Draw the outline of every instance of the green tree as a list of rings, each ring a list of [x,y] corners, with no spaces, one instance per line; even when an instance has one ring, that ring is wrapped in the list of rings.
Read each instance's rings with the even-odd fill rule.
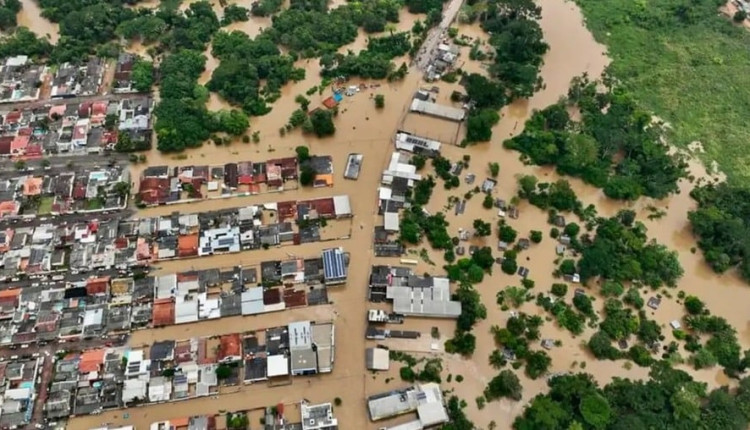
[[[517,401],[521,399],[523,389],[517,376],[511,370],[504,370],[491,379],[484,391],[484,395],[487,400],[490,401],[504,397]]]
[[[491,233],[491,224],[480,219],[475,219],[473,223],[473,227],[475,231],[475,235],[482,237],[489,236]]]
[[[494,178],[498,176],[500,168],[499,163],[495,162],[489,162],[488,164],[491,176]]]
[[[295,151],[297,156],[298,162],[300,165],[305,163],[306,162],[311,158],[310,153],[309,147],[305,146],[296,146]]]
[[[418,155],[413,155],[410,160],[409,163],[415,166],[416,170],[419,171],[424,168],[424,167],[426,163],[426,159],[424,156]]]
[[[567,290],[568,288],[567,284],[561,283],[554,283],[551,287],[551,293],[554,295],[558,297],[563,297],[567,294]]]
[[[385,108],[385,96],[381,94],[377,94],[374,98],[376,108],[381,109]]]
[[[541,231],[536,230],[532,230],[530,233],[530,240],[535,243],[539,243],[543,240],[543,235]]]
[[[492,135],[492,127],[499,122],[500,116],[495,110],[489,109],[482,109],[470,112],[467,122],[467,126],[466,141],[469,143],[489,141]]]
[[[305,186],[309,186],[313,185],[316,175],[314,168],[308,164],[306,164],[301,166],[299,180],[301,185]]]
[[[598,394],[592,394],[585,397],[581,400],[580,412],[586,422],[593,427],[599,429],[606,428],[610,422],[613,414],[608,402],[604,397]]]
[[[543,351],[531,351],[526,356],[526,364],[525,371],[526,375],[532,379],[536,379],[546,373],[551,363],[551,359],[547,353]]]
[[[335,126],[333,122],[333,116],[331,112],[326,110],[317,110],[312,113],[310,117],[314,133],[319,137],[332,136],[335,132]]]
[[[133,64],[131,79],[132,80],[134,89],[139,92],[150,92],[153,84],[153,78],[154,74],[153,63],[139,58]]]
[[[223,364],[216,367],[215,372],[218,379],[221,380],[229,378],[232,374],[232,368],[227,365]]]
[[[494,205],[494,200],[490,194],[486,194],[484,197],[483,202],[482,204],[485,209],[491,209]]]
[[[499,239],[507,243],[511,243],[515,241],[517,237],[517,231],[510,226],[506,224],[501,221],[498,232]]]
[[[504,258],[501,264],[501,270],[505,273],[510,275],[515,274],[518,268],[518,266],[515,258],[511,258],[505,257],[507,258]]]
[[[684,305],[689,314],[694,315],[699,315],[704,311],[705,307],[704,303],[697,297],[693,296],[687,296],[684,301]]]

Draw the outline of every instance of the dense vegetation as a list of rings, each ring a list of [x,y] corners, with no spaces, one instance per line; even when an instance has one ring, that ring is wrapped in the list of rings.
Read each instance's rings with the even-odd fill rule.
[[[469,97],[475,104],[469,115],[467,123],[467,143],[487,141],[491,138],[491,128],[499,121],[496,110],[518,98],[530,97],[541,85],[539,70],[548,46],[543,40],[542,31],[537,21],[541,16],[541,9],[531,0],[492,0],[485,3],[481,16],[472,17],[472,19],[480,18],[482,28],[491,35],[489,42],[494,49],[494,63],[490,69],[491,81],[477,75],[471,75],[464,82]]]
[[[653,287],[665,285],[674,286],[677,280],[682,276],[683,272],[676,253],[648,238],[646,234],[647,230],[642,223],[633,221],[629,211],[624,211],[612,218],[599,220],[594,237],[582,240],[583,248],[578,267],[582,282],[597,277],[618,282],[638,281]]]
[[[279,92],[280,88],[290,80],[299,81],[305,77],[303,69],[295,68],[293,58],[287,55],[281,55],[276,45],[267,37],[262,35],[252,40],[245,32],[235,31],[230,33],[222,32],[217,33],[212,43],[212,55],[222,61],[215,70],[206,88],[216,92],[232,104],[241,106],[244,111],[252,115],[262,115],[270,111],[263,95],[270,96]],[[261,88],[261,80],[265,81],[265,87]]]
[[[698,208],[688,214],[693,231],[698,237],[698,244],[702,250],[706,260],[716,273],[722,273],[733,267],[738,267],[741,276],[750,282],[750,191],[745,188],[740,188],[725,184],[711,184],[693,189],[691,195],[698,203]]]
[[[344,76],[348,77],[357,76],[365,78],[397,80],[404,78],[408,70],[405,62],[397,70],[395,64],[390,60],[408,53],[412,47],[409,33],[401,32],[386,36],[370,38],[367,49],[357,53],[349,51],[346,55],[338,53],[327,53],[322,56],[320,62],[322,66],[321,74],[326,77],[335,77]]]
[[[584,78],[575,79],[569,93],[569,101],[580,109],[582,120],[578,123],[572,121],[564,104],[559,103],[534,113],[525,126],[523,133],[505,142],[506,147],[521,151],[532,163],[542,165],[556,165],[559,173],[580,177],[588,183],[603,188],[606,195],[611,198],[632,200],[644,195],[660,199],[677,190],[677,181],[686,174],[684,162],[668,154],[668,147],[662,141],[662,126],[653,123],[651,116],[637,106],[632,97],[623,91],[608,85],[605,91],[597,91],[597,83]]]
[[[156,118],[155,129],[158,136],[158,149],[165,152],[176,151],[199,146],[210,137],[212,132],[224,132],[235,135],[239,135],[245,132],[249,125],[247,115],[239,111],[230,111],[208,112],[205,105],[208,94],[205,88],[197,83],[198,78],[204,69],[206,58],[198,51],[182,50],[166,57],[161,66],[162,75],[160,88],[161,100],[155,109]]]
[[[671,369],[665,362],[659,362],[653,366],[648,381],[634,381],[618,378],[601,388],[589,374],[562,375],[549,380],[549,393],[535,397],[525,411],[513,424],[516,430],[534,430],[538,429],[557,430],[582,428],[623,430],[653,428],[746,430],[750,416],[750,379],[743,379],[737,391],[732,393],[724,387],[708,392],[705,384],[694,381],[690,375],[680,370]]]
[[[53,47],[46,39],[41,38],[25,27],[19,27],[9,36],[2,39],[0,43],[0,56],[4,57],[20,55],[27,55],[32,58],[37,57],[46,57],[51,54]]]
[[[16,26],[16,17],[18,13],[22,7],[20,0],[2,0],[0,3],[0,30],[6,31]]]
[[[683,146],[699,140],[706,150],[704,157],[708,160],[716,160],[732,181],[750,178],[750,155],[744,146],[750,139],[750,131],[742,122],[740,113],[750,104],[750,93],[737,89],[749,87],[750,79],[745,73],[735,77],[733,71],[750,69],[750,57],[746,48],[750,42],[750,35],[744,27],[734,25],[718,13],[717,8],[727,2],[720,0],[665,0],[647,5],[627,0],[615,0],[605,3],[595,0],[577,0],[583,11],[588,26],[598,40],[607,45],[607,52],[613,59],[610,72],[620,81],[640,104],[670,123],[670,142]],[[734,76],[728,82],[726,76]]]

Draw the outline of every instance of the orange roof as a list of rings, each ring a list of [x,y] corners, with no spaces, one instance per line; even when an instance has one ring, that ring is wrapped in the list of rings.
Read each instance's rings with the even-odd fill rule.
[[[199,243],[199,237],[197,233],[196,234],[180,235],[178,238],[178,253],[183,256],[190,255],[197,255]]]
[[[217,355],[219,360],[222,360],[227,357],[236,356],[240,356],[241,351],[240,346],[241,339],[239,333],[234,333],[236,334],[232,334],[221,336],[220,341],[219,350]]]
[[[108,283],[112,277],[108,276],[103,276],[105,277],[91,278],[87,279],[87,284],[104,283]]]
[[[23,185],[23,194],[27,196],[32,195],[37,195],[41,194],[43,181],[42,177],[27,177],[27,178]]]
[[[335,108],[336,107],[338,103],[335,101],[334,97],[331,96],[324,100],[322,103],[326,108],[331,109]]]
[[[171,419],[170,422],[171,426],[176,427],[187,427],[189,424],[189,418],[185,417],[181,417],[183,418]]]
[[[0,202],[0,215],[10,214],[14,214],[18,212],[18,204],[14,201],[2,201],[4,202]]]
[[[21,290],[20,288],[16,288],[14,289],[9,289],[0,291],[0,299],[2,299],[15,298],[20,296]]]
[[[160,326],[173,325],[175,320],[175,305],[171,298],[159,299],[154,300],[152,308],[152,322],[154,326]]]
[[[96,371],[100,368],[98,367],[103,364],[106,351],[105,349],[94,349],[85,351],[81,354],[79,366],[79,373],[88,373]]]

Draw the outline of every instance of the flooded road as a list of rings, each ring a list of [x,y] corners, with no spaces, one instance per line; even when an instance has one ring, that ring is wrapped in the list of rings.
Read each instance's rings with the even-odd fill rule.
[[[522,165],[516,152],[504,150],[501,141],[520,132],[531,111],[550,105],[566,94],[571,79],[584,73],[597,78],[608,63],[604,46],[597,44],[583,25],[581,13],[573,3],[562,0],[541,0],[543,15],[541,25],[550,48],[541,72],[546,87],[529,100],[504,108],[491,142],[463,149],[449,144],[461,140],[465,131],[456,124],[415,115],[404,115],[414,91],[421,86],[438,88],[437,102],[448,104],[451,91],[460,89],[457,84],[421,82],[421,74],[414,68],[403,82],[390,83],[353,80],[348,85],[368,84],[368,88],[342,101],[335,123],[337,131],[333,138],[319,139],[293,131],[282,137],[279,132],[297,106],[293,98],[320,83],[318,60],[300,60],[297,66],[306,68],[305,80],[285,86],[270,115],[251,119],[251,131],[259,131],[261,142],[217,147],[211,144],[178,155],[149,152],[149,165],[217,164],[243,160],[259,161],[294,154],[294,147],[306,144],[312,153],[333,156],[335,184],[329,188],[298,191],[143,210],[140,216],[153,216],[180,210],[192,212],[254,203],[341,194],[349,194],[355,216],[351,239],[178,262],[159,263],[161,274],[194,268],[223,267],[283,257],[289,252],[308,257],[327,247],[342,246],[352,253],[347,285],[329,290],[333,306],[306,308],[249,318],[216,321],[133,333],[134,347],[156,340],[251,330],[287,323],[298,318],[321,319],[332,315],[336,322],[337,354],[333,374],[309,378],[296,378],[291,386],[269,388],[262,384],[245,387],[239,393],[222,395],[217,401],[209,398],[130,409],[130,419],[124,420],[120,411],[72,419],[70,429],[88,429],[103,422],[128,423],[143,429],[156,420],[266,406],[306,398],[314,402],[330,401],[337,395],[344,403],[335,410],[343,428],[375,429],[404,419],[375,424],[368,422],[364,399],[367,395],[404,386],[398,378],[399,363],[391,363],[391,370],[374,375],[364,371],[364,349],[377,343],[364,340],[367,282],[371,264],[398,264],[395,260],[373,258],[372,230],[383,221],[377,214],[376,192],[382,170],[391,154],[393,132],[401,128],[444,141],[443,155],[454,161],[467,154],[472,158],[466,173],[475,173],[479,182],[488,174],[487,161],[497,161],[501,168],[494,196],[509,200],[516,192],[516,175],[533,173],[546,182],[558,179],[553,170]],[[726,318],[738,328],[744,348],[750,344],[750,326],[740,305],[750,301],[750,289],[731,275],[717,277],[703,264],[701,254],[689,251],[695,244],[687,223],[687,212],[693,205],[688,193],[691,183],[683,180],[680,193],[660,203],[644,199],[633,204],[609,201],[599,190],[569,178],[581,201],[595,204],[602,215],[612,215],[621,208],[632,207],[647,226],[650,236],[678,252],[686,274],[677,289],[702,297],[713,312]],[[525,390],[522,402],[499,401],[479,410],[473,401],[496,372],[487,360],[494,347],[489,327],[504,324],[509,316],[496,305],[495,293],[510,285],[520,285],[520,279],[496,271],[477,286],[489,317],[476,325],[477,347],[472,360],[426,350],[424,343],[391,342],[394,348],[442,356],[445,375],[463,375],[463,382],[444,383],[443,389],[451,389],[468,403],[467,413],[477,426],[485,429],[491,420],[506,429],[530,398],[546,389],[545,380],[530,381],[518,370]],[[603,384],[615,377],[646,378],[648,370],[634,366],[628,369],[623,362],[593,361],[580,346],[594,330],[574,338],[549,321],[541,329],[542,338],[560,339],[563,345],[550,351],[553,372],[585,369]],[[508,221],[523,238],[531,229],[545,232],[545,240],[519,255],[519,265],[530,268],[530,278],[536,282],[535,292],[547,291],[553,282],[554,243],[548,236],[547,213],[521,202],[521,218]],[[427,210],[446,212],[451,236],[461,228],[469,228],[476,217],[497,223],[496,211],[483,209],[479,195],[468,201],[465,214],[458,216],[446,208],[449,196],[462,196],[472,187],[462,182],[461,187],[448,192],[438,183]],[[411,319],[399,329],[415,329],[428,335],[432,327],[438,327],[442,341],[451,336],[455,322]],[[664,300],[661,308],[651,316],[664,326],[682,315],[682,307],[672,300]],[[361,175],[355,182],[342,179],[348,153],[364,154]],[[414,272],[443,275],[441,254],[429,253],[435,265],[419,262]],[[691,373],[712,387],[727,382],[717,369]],[[468,48],[462,48],[461,68],[483,74],[483,65],[468,60]],[[251,34],[261,27],[255,17],[249,22],[230,25]],[[477,26],[459,26],[459,34],[487,39]],[[668,211],[661,220],[647,221],[649,204]],[[308,96],[313,109],[332,93],[328,90]],[[212,94],[208,104],[212,110],[229,107],[219,96]],[[207,82],[217,62],[209,57],[207,70],[201,77],[201,83]],[[542,315],[542,309],[530,302],[522,307],[523,312]],[[373,95],[384,94],[386,109],[375,109]],[[493,236],[485,239],[472,239],[471,244],[496,246]],[[705,175],[698,164],[691,167],[695,176]],[[366,36],[361,35],[353,45],[364,47]],[[410,22],[403,18],[398,28],[408,28]],[[145,166],[134,166],[135,176]]]

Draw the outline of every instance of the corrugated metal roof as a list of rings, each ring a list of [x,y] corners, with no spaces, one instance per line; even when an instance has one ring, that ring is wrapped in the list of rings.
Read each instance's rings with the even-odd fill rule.
[[[327,249],[323,251],[323,258],[324,276],[326,280],[338,280],[345,279],[347,275],[347,270],[344,258],[343,250],[339,248],[333,248],[331,249]]]

